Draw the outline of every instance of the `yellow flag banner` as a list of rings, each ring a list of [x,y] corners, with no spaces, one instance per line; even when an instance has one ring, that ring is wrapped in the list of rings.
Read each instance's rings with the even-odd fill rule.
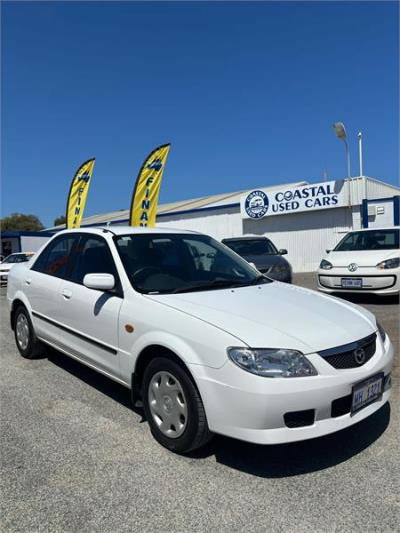
[[[165,144],[152,151],[143,164],[138,175],[135,185],[132,197],[130,213],[130,225],[133,226],[151,227],[155,226],[158,200],[162,177],[166,160],[170,149],[170,144]]]
[[[71,185],[67,202],[66,217],[66,229],[79,228],[81,223],[85,206],[90,183],[95,163],[95,159],[90,159],[81,165],[74,176]]]

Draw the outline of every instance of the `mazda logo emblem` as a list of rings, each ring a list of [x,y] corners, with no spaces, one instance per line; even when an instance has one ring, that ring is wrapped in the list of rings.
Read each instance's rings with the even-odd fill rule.
[[[354,351],[354,357],[355,361],[358,365],[362,365],[365,362],[366,356],[365,352],[363,348],[359,348]]]
[[[352,263],[348,265],[348,269],[350,272],[354,272],[358,269],[358,265],[356,263]]]

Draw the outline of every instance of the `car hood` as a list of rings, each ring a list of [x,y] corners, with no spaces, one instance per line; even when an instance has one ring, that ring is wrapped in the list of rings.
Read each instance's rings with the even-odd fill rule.
[[[266,268],[276,266],[282,266],[289,267],[289,263],[286,259],[279,255],[267,255],[269,254],[261,255],[255,255],[250,254],[241,256],[248,262],[254,263],[257,268]]]
[[[375,318],[371,313],[353,304],[303,288],[276,282],[268,284],[230,289],[205,291],[172,295],[147,295],[148,298],[197,318],[229,333],[251,347],[291,348],[310,353],[345,344],[362,338],[376,331]]]
[[[372,250],[368,251],[347,251],[349,252],[332,251],[324,257],[327,261],[331,262],[334,267],[346,267],[351,263],[355,263],[359,266],[374,267],[380,262],[391,258],[399,256],[399,250]]]

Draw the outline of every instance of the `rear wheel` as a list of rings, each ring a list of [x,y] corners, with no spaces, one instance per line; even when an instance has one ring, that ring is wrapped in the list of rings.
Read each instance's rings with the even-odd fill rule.
[[[143,383],[143,400],[146,417],[148,421],[153,435],[158,442],[168,449],[177,453],[185,453],[201,447],[210,440],[211,434],[208,428],[204,407],[198,391],[187,372],[180,365],[167,358],[161,357],[152,360],[145,371]]]
[[[25,307],[19,306],[14,314],[14,334],[17,347],[22,357],[29,359],[35,358],[41,355],[44,350],[44,346],[36,337],[29,314]]]

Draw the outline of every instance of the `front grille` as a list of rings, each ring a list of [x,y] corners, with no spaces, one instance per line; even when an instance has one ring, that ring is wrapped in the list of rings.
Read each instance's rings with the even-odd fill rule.
[[[363,366],[366,362],[372,358],[376,350],[376,335],[375,333],[358,341],[338,347],[318,352],[320,356],[324,358],[327,362],[337,369],[344,369],[357,368]]]

